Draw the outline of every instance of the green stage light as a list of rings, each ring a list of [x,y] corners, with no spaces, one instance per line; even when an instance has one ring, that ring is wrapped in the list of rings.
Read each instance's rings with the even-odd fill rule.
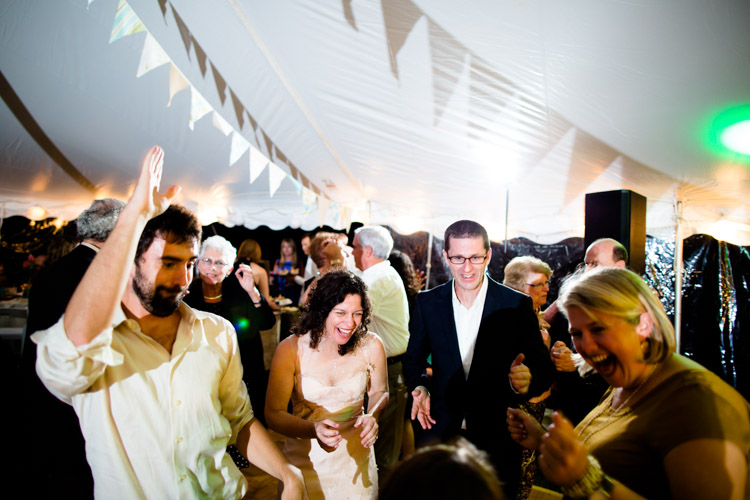
[[[745,155],[750,155],[750,119],[748,119],[734,124],[726,128],[721,134],[720,139],[723,145],[736,152]]]
[[[731,159],[750,163],[750,105],[742,105],[729,108],[716,115],[711,124],[708,135],[709,148],[721,156]]]

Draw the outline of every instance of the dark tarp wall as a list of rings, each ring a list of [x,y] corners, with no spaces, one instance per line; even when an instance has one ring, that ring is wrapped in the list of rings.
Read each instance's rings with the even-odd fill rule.
[[[707,235],[694,235],[683,240],[684,265],[681,352],[716,373],[740,391],[746,398],[750,397],[750,349],[746,331],[750,330],[750,249],[717,240]],[[39,255],[49,255],[50,259],[72,245],[74,238],[74,224],[69,224],[58,229],[51,225],[51,220],[30,224],[26,218],[13,216],[5,219],[0,229],[0,252],[4,269],[2,280],[14,281],[34,276]],[[517,255],[533,255],[547,262],[554,272],[549,295],[550,304],[557,296],[561,280],[576,269],[584,257],[583,238],[571,238],[552,245],[539,244],[523,238],[508,240],[507,249],[502,242],[491,242],[493,253],[489,268],[490,276],[502,282],[504,265]],[[659,296],[670,318],[674,321],[674,242],[648,237],[646,244],[646,281]],[[216,234],[222,235],[238,247],[245,238],[257,239],[263,250],[263,258],[272,264],[278,255],[282,237],[293,237],[298,244],[305,232],[298,229],[276,231],[263,227],[253,230],[238,226],[230,228],[217,223],[204,227],[204,237]],[[416,268],[426,271],[428,235],[425,231],[403,236],[391,230],[394,237],[394,247],[410,255]],[[434,236],[432,243],[432,264],[429,286],[433,287],[450,279],[449,271],[442,258],[443,240]]]

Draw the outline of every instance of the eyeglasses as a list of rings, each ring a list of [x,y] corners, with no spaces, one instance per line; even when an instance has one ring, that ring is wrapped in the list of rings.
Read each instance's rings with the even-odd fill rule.
[[[206,258],[201,259],[201,262],[210,268],[214,267],[221,268],[227,265],[226,263],[221,260],[218,260],[214,261],[211,259],[206,257]]]
[[[531,284],[527,283],[526,285],[536,289],[537,288],[549,287],[549,281],[545,281],[541,283]]]
[[[448,256],[448,260],[455,265],[463,265],[468,259],[472,264],[477,265],[484,263],[487,257],[486,253],[484,256],[477,256],[477,255],[469,257],[459,256]]]

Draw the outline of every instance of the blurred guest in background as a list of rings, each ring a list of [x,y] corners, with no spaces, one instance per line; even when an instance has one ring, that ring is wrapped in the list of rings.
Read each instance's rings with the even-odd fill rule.
[[[465,499],[478,500],[504,500],[502,489],[496,473],[485,454],[464,438],[457,438],[446,444],[439,444],[422,448],[413,455],[399,464],[390,476],[386,478],[384,486],[379,497],[380,500],[412,500],[416,499],[445,500]]]
[[[22,389],[24,434],[28,440],[24,449],[27,456],[22,469],[24,475],[28,474],[24,483],[35,487],[24,494],[34,498],[49,498],[62,493],[77,498],[93,498],[93,480],[91,470],[86,460],[84,440],[77,417],[73,408],[54,397],[42,384],[35,370],[37,348],[29,339],[32,333],[51,327],[59,320],[87,269],[114,227],[120,212],[125,205],[122,201],[110,198],[96,201],[76,218],[77,233],[81,243],[70,252],[40,272],[32,285],[29,298],[29,313],[23,346],[22,361]],[[49,446],[49,436],[54,436],[54,446]],[[44,457],[43,464],[39,463],[40,455]]]
[[[220,236],[212,236],[205,239],[201,246],[197,267],[199,274],[192,282],[184,301],[193,308],[217,314],[230,321],[236,330],[243,368],[243,379],[248,387],[251,402],[257,417],[265,424],[262,409],[265,403],[265,394],[267,382],[260,331],[272,328],[276,320],[272,310],[255,286],[254,273],[249,265],[240,263],[233,269],[236,251],[229,241]]]

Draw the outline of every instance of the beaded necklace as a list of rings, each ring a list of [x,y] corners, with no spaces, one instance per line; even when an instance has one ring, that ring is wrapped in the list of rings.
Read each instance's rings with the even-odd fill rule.
[[[626,399],[623,403],[622,403],[595,428],[588,433],[582,440],[584,444],[591,436],[616,420],[612,418],[623,410],[648,380],[658,366],[654,365],[644,379],[640,382],[636,388]],[[579,436],[598,418],[611,409],[614,402],[614,390],[610,397],[611,401],[609,405],[605,405],[603,409],[587,421],[587,422],[578,433]]]

